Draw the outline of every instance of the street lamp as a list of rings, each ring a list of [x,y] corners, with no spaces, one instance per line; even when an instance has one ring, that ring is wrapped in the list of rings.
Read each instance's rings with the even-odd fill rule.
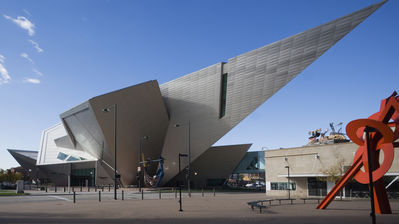
[[[190,122],[189,120],[187,124],[188,128],[188,162],[187,175],[187,179],[188,183],[187,184],[189,197],[191,197],[190,179],[190,172],[191,154],[191,127]],[[180,127],[184,125],[179,124],[175,124],[174,127]],[[180,170],[179,171],[180,173]]]
[[[182,205],[181,190],[182,188],[179,180],[179,200],[180,208],[179,210],[180,212],[184,211],[182,209]],[[178,157],[179,161],[179,174],[181,171],[181,157],[188,157],[188,155],[187,154],[183,154],[179,153]]]
[[[142,160],[141,162],[142,148],[142,141],[145,140],[149,139],[149,136],[141,136],[139,140],[139,154],[138,156],[139,160],[139,164],[137,172],[138,172],[138,180],[139,192],[141,192],[141,168]]]
[[[373,132],[377,132],[377,130],[371,127],[367,126],[366,126],[364,130],[366,136],[367,152],[368,163],[369,183],[370,200],[371,204],[371,211],[370,215],[372,219],[372,223],[375,224],[376,222],[375,210],[374,199],[374,195],[373,176],[373,166],[371,156],[370,136],[369,134]]]
[[[117,176],[118,178],[117,171],[117,132],[117,104],[112,104],[114,105],[111,105],[106,108],[102,109],[102,111],[106,113],[111,111],[111,108],[114,108],[114,199],[117,200]]]
[[[288,174],[287,179],[288,177],[288,195],[289,197],[288,198],[290,199],[290,192],[291,188],[290,183],[290,171],[289,173],[290,167],[289,166],[285,166],[286,169],[287,167]]]

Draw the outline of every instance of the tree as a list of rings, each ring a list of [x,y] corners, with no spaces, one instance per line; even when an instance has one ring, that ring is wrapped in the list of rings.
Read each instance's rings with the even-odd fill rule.
[[[324,176],[322,177],[317,178],[322,181],[326,181],[335,183],[339,181],[343,174],[344,165],[345,163],[345,159],[340,154],[336,153],[334,153],[334,157],[336,162],[331,166],[326,168],[321,171]],[[341,190],[340,194],[341,200],[343,195]]]
[[[2,169],[0,169],[0,182],[6,181],[6,172]]]
[[[0,182],[7,182],[14,183],[18,180],[22,180],[23,178],[22,173],[18,172],[11,172],[11,170],[8,170],[6,171],[2,169],[0,169]]]

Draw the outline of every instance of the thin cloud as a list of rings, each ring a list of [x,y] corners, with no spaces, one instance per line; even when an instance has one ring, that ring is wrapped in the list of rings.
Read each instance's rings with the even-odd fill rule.
[[[23,16],[19,16],[15,19],[7,15],[3,15],[4,17],[5,18],[13,22],[23,29],[27,30],[30,36],[33,36],[35,32],[35,24],[34,24],[27,19],[27,18]]]
[[[31,14],[28,10],[24,9],[23,10],[27,15],[31,16]]]
[[[26,59],[27,60],[32,63],[34,63],[32,59],[31,59],[27,53],[21,53],[20,57],[21,55],[21,57]]]
[[[0,85],[3,84],[8,83],[11,78],[8,73],[7,69],[5,68],[3,64],[4,64],[5,57],[2,55],[0,55]]]
[[[42,53],[43,51],[43,49],[38,46],[40,45],[36,42],[32,40],[27,40],[34,45],[32,46],[39,52],[37,53]]]
[[[39,76],[43,76],[43,73],[42,73],[36,69],[34,67],[32,70],[35,74]]]
[[[40,84],[40,80],[38,79],[30,78],[28,78],[24,80],[25,83],[38,84]]]

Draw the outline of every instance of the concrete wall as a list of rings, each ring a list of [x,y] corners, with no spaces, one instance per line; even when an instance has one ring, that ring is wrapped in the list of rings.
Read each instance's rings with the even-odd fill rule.
[[[288,182],[286,165],[290,167],[290,182],[295,182],[297,190],[291,190],[291,196],[296,197],[308,197],[307,177],[319,177],[328,176],[327,172],[338,166],[352,166],[354,155],[358,148],[358,145],[351,143],[341,143],[339,144],[334,144],[310,146],[272,150],[265,151],[266,175],[266,184],[267,186],[266,195],[276,197],[284,197],[288,196],[288,190],[270,190],[270,182]],[[399,175],[399,149],[395,149],[395,154],[394,161],[391,168],[386,175]],[[383,153],[380,154],[380,164],[383,160]]]

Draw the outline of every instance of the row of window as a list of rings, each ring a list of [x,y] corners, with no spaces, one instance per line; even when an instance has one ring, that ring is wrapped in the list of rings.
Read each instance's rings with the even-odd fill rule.
[[[271,182],[271,190],[296,190],[296,183],[294,182],[290,182],[288,185],[288,182]],[[290,188],[288,187],[290,184]]]
[[[80,157],[73,157],[75,156],[64,154],[66,153],[59,152],[57,156],[57,159],[65,161],[75,161],[86,160],[86,158]]]

